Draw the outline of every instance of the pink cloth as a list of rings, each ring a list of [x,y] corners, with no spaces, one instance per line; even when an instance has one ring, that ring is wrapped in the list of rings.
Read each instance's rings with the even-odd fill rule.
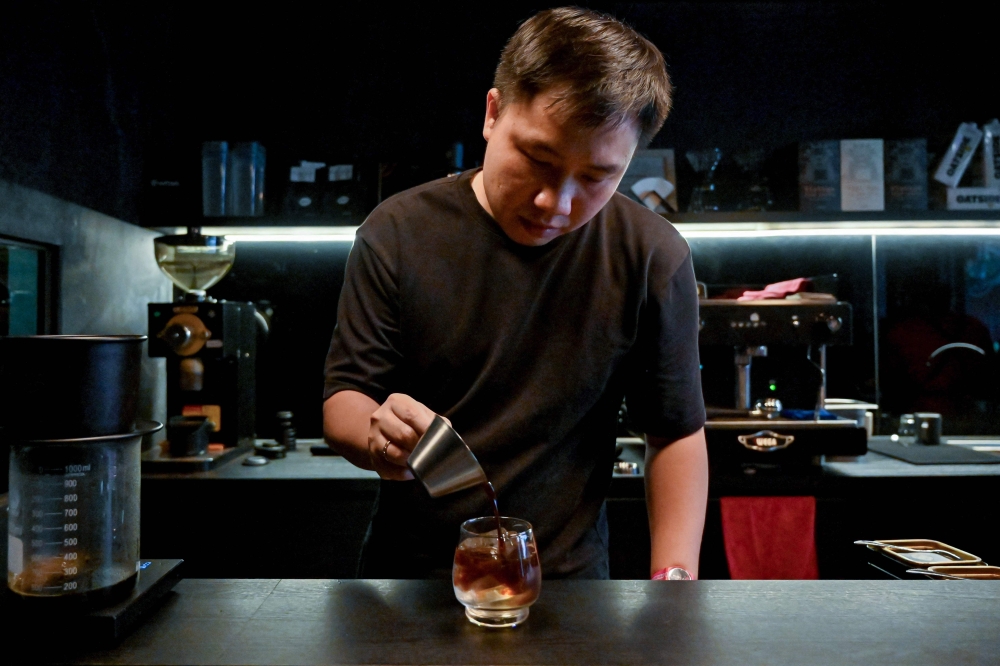
[[[720,501],[723,537],[731,579],[750,580],[778,579],[789,580],[818,579],[818,565],[815,538],[815,521],[816,507],[815,496],[797,497],[722,497]]]
[[[742,296],[737,299],[739,301],[746,301],[768,299],[780,299],[797,292],[802,291],[805,285],[810,282],[809,278],[798,278],[790,280],[784,281],[768,285],[762,291],[745,291]]]

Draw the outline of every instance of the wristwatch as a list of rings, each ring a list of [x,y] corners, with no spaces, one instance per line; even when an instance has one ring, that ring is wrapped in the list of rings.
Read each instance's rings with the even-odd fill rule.
[[[672,566],[657,571],[652,577],[652,580],[694,580],[694,576],[690,572],[683,568],[678,566]]]

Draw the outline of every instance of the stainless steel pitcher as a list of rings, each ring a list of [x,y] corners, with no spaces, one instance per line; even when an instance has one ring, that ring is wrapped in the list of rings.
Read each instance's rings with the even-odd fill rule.
[[[487,477],[475,456],[456,431],[441,416],[436,416],[409,456],[408,465],[416,478],[424,485],[431,497],[435,498],[486,483]]]

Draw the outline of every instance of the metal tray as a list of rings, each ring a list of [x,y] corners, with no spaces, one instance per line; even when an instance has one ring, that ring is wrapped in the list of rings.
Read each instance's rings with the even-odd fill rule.
[[[1000,580],[1000,567],[996,566],[990,566],[985,565],[943,565],[927,567],[928,571],[963,578],[977,580]]]
[[[926,556],[922,557],[919,553],[906,553],[871,545],[867,546],[870,550],[878,552],[911,568],[928,568],[936,566],[945,566],[949,567],[975,565],[983,565],[982,558],[939,541],[924,539],[902,539],[890,540],[878,539],[883,543],[924,550],[944,550],[952,553],[961,559],[944,564],[938,559],[929,562]]]
[[[774,419],[770,420],[765,418],[746,417],[744,418],[711,418],[707,420],[705,425],[706,429],[732,430],[761,429],[777,430],[786,429],[814,431],[819,430],[851,430],[857,428],[856,421],[842,417],[817,421],[809,420]]]

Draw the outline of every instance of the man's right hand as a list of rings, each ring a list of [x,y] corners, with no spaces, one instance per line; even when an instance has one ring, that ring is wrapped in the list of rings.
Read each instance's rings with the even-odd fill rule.
[[[411,397],[403,394],[391,394],[381,406],[371,414],[368,436],[368,450],[373,469],[384,479],[405,480],[414,478],[406,465],[409,455],[431,423],[436,414],[424,405]]]
[[[382,405],[360,392],[345,390],[332,395],[324,404],[324,437],[331,447],[357,466],[376,471],[381,478],[393,480],[409,480],[412,476],[406,464],[410,453],[433,420],[435,413],[423,404],[404,394],[391,394]]]

